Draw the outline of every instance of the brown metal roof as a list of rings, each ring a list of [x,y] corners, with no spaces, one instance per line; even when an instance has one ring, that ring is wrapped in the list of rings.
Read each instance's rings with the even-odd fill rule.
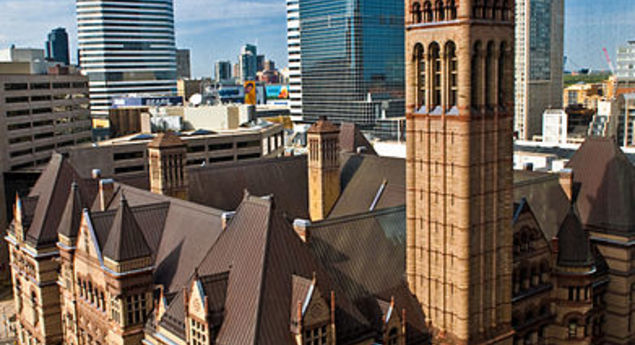
[[[186,145],[174,132],[169,131],[163,132],[158,134],[148,145],[149,148],[158,148],[181,147]]]
[[[236,210],[242,201],[245,189],[256,195],[275,194],[278,206],[287,213],[289,218],[308,218],[308,184],[306,155],[273,159],[264,159],[216,165],[202,168],[197,168],[189,170],[189,199],[194,202],[216,208],[231,211]]]
[[[78,233],[82,216],[82,211],[87,205],[82,202],[82,198],[77,183],[73,183],[71,187],[71,191],[58,228],[58,233],[64,235],[68,238],[75,238]]]
[[[137,222],[133,213],[124,197],[121,197],[119,207],[113,221],[112,227],[110,231],[106,242],[103,249],[103,255],[117,262],[121,262],[151,256],[152,252]]]
[[[581,146],[566,166],[574,170],[574,181],[580,184],[581,188],[577,201],[577,206],[582,224],[598,227],[612,231],[631,234],[635,233],[635,168],[613,140],[606,138],[589,138]]]
[[[335,125],[324,117],[325,118],[321,118],[309,128],[308,133],[334,133],[339,132],[339,127]]]
[[[570,211],[565,218],[557,235],[558,241],[558,251],[557,262],[559,266],[574,267],[588,267],[593,265],[594,261],[589,237],[578,217],[575,213],[572,206]]]

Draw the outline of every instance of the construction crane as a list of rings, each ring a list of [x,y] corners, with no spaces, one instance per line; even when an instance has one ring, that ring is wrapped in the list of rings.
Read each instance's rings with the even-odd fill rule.
[[[613,64],[611,60],[608,52],[606,48],[604,46],[603,50],[606,60],[612,74],[615,75],[615,69]]]

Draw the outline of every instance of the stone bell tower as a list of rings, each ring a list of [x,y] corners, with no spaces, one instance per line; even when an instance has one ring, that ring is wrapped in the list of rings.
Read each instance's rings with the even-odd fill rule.
[[[325,118],[321,118],[308,130],[307,137],[309,152],[308,172],[309,180],[309,212],[312,221],[318,221],[326,218],[332,209],[340,194],[339,157],[339,128],[330,122]]]
[[[410,288],[420,301],[437,343],[450,344],[511,344],[512,205],[513,42],[514,38],[513,0],[406,0],[407,152],[407,276]]]

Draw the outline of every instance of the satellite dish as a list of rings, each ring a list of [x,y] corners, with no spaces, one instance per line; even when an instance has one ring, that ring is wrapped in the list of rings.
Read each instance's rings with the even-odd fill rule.
[[[198,106],[199,105],[202,103],[202,95],[198,93],[193,95],[192,95],[189,100],[189,103],[192,105]]]

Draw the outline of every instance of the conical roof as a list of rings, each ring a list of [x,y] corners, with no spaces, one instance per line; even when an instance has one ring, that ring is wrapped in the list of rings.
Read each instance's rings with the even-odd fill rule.
[[[71,190],[58,228],[58,233],[63,235],[69,238],[73,238],[77,237],[80,225],[83,207],[81,195],[77,183],[73,182],[71,186]]]
[[[121,262],[151,256],[152,252],[123,194],[120,201],[120,206],[114,218],[113,223],[103,250],[103,255],[108,258],[117,262]]]
[[[557,261],[558,265],[568,267],[585,267],[593,265],[594,261],[589,238],[572,206],[569,212],[563,221],[557,234],[558,242],[558,256]]]

